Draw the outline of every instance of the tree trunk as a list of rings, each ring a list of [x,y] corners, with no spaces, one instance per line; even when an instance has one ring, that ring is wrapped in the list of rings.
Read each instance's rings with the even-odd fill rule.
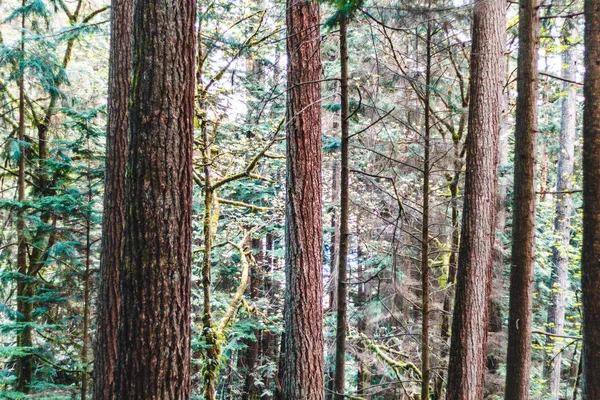
[[[324,394],[322,283],[322,212],[321,143],[320,76],[321,72],[320,51],[320,24],[318,3],[301,0],[287,0],[287,67],[288,71],[287,128],[286,150],[287,156],[286,217],[286,284],[284,313],[285,329],[285,350],[282,389],[285,400],[323,400]]]
[[[338,257],[339,235],[338,212],[337,208],[339,203],[340,187],[340,179],[339,160],[334,158],[332,165],[332,179],[331,200],[332,204],[331,223],[332,232],[330,238],[330,277],[329,300],[329,312],[333,312],[337,310],[337,271]],[[332,400],[335,391],[334,386],[335,363],[327,362],[326,379],[327,390],[325,396],[326,400]],[[326,360],[335,359],[335,347],[327,349]],[[337,129],[338,125],[337,121],[334,121],[333,128]]]
[[[102,225],[102,238],[100,260],[100,268],[96,338],[94,360],[94,398],[100,400],[114,400],[114,376],[116,364],[120,290],[119,282],[123,251],[125,207],[125,181],[128,144],[128,130],[129,126],[128,113],[130,84],[132,49],[132,28],[133,0],[112,0],[110,57],[108,91],[109,95],[106,148],[105,175],[105,190],[103,204],[104,213]]]
[[[430,111],[431,58],[431,41],[432,37],[431,26],[431,22],[427,23],[427,39],[425,82],[424,107],[424,122],[425,126],[424,139],[423,180],[422,215],[421,256],[421,275],[422,303],[421,307],[422,315],[421,346],[421,371],[422,375],[421,390],[421,400],[429,400],[430,363],[429,338],[430,295],[429,284],[429,210],[430,184],[430,138],[431,134]]]
[[[190,395],[190,334],[192,159],[194,103],[195,44],[194,25],[196,14],[196,2],[192,0],[138,0],[134,11],[133,44],[134,49],[130,115],[130,140],[126,184],[126,206],[123,269],[121,275],[121,301],[118,340],[118,363],[115,377],[116,397],[120,399],[140,399],[149,400],[188,399]]]
[[[360,219],[357,223],[357,281],[361,283],[357,284],[356,308],[359,314],[359,318],[357,324],[357,329],[359,337],[369,334],[367,309],[366,305],[367,301],[367,284],[362,282],[365,278],[364,256],[360,241],[360,232],[361,222]],[[370,363],[368,358],[367,347],[364,341],[362,340],[357,343],[358,357],[357,394],[362,397],[368,399],[368,389],[370,381]]]
[[[348,67],[347,18],[343,11],[340,15],[340,54],[341,76],[340,82],[341,94],[341,154],[340,201],[339,258],[337,273],[337,302],[336,325],[336,343],[335,366],[334,384],[335,400],[344,400],[346,342],[347,320],[347,279],[349,236],[348,228],[349,220],[349,123],[348,118],[349,114],[348,101]]]
[[[505,22],[505,3],[500,0],[477,0],[474,5],[473,38],[471,57],[471,81],[463,220],[458,264],[455,303],[452,326],[451,348],[448,372],[447,400],[478,400],[483,398],[487,337],[488,313],[492,277],[497,185],[498,142],[502,96],[504,38]]]
[[[513,208],[511,266],[508,332],[507,367],[505,393],[506,399],[523,400],[529,399],[529,390],[531,363],[531,344],[534,260],[535,216],[536,189],[535,176],[537,129],[538,75],[537,65],[539,42],[539,9],[537,0],[521,0],[519,19],[519,47],[517,77],[517,87],[518,93],[516,111],[514,170],[514,201]]]
[[[600,399],[600,310],[598,306],[600,302],[600,117],[600,48],[600,4],[594,0],[586,0],[584,9],[585,19],[585,48],[584,65],[585,69],[584,92],[585,101],[583,123],[583,236],[582,259],[583,327],[583,398],[587,400]]]
[[[273,274],[274,258],[272,255],[274,241],[273,238],[273,234],[267,232],[265,241],[266,265],[264,279],[264,292],[270,301],[275,302],[272,280]],[[265,329],[262,333],[261,343],[263,359],[266,362],[274,361],[276,357],[275,347],[277,342],[277,334]],[[272,377],[269,369],[263,377],[264,387],[268,389],[271,388]],[[263,394],[261,398],[264,400],[271,400],[272,396],[268,394]]]
[[[256,370],[260,356],[261,331],[255,328],[254,333],[255,337],[254,340],[251,339],[246,342],[247,346],[244,357],[245,361],[246,375],[244,381],[244,387],[241,400],[256,399],[260,398],[259,390],[254,383],[256,378],[257,371]],[[258,300],[260,293],[260,288],[263,277],[263,271],[265,258],[260,238],[252,238],[251,243],[251,247],[254,253],[256,262],[251,266],[250,294],[250,298],[254,301]]]
[[[572,200],[570,192],[573,188],[574,151],[575,147],[577,91],[575,86],[565,81],[563,85],[563,90],[566,94],[562,101],[560,141],[560,150],[558,162],[558,170],[555,225],[556,242],[553,248],[553,258],[550,303],[548,313],[548,333],[563,334],[565,320],[566,292],[568,288],[568,271],[569,259],[568,254],[571,231]],[[553,399],[558,399],[560,392],[560,377],[562,357],[562,351],[555,347],[553,336],[547,336],[547,346],[552,349],[548,367],[548,391]],[[563,63],[566,67],[563,71],[563,77],[568,80],[575,81],[576,75],[576,58],[574,52],[574,45],[564,51],[563,56]],[[566,29],[566,37],[570,36],[571,30]]]
[[[33,374],[33,370],[31,348],[32,344],[31,327],[27,324],[31,323],[31,304],[29,300],[31,293],[31,283],[24,277],[28,275],[27,256],[27,243],[25,233],[25,218],[23,211],[19,211],[17,226],[17,239],[18,243],[17,258],[17,266],[20,277],[17,283],[17,305],[18,321],[24,324],[23,328],[17,333],[17,346],[24,348],[24,354],[17,358],[16,368],[17,378],[16,390],[23,393],[28,393]],[[24,74],[22,73],[18,80],[19,92],[19,125],[18,129],[20,154],[18,165],[17,200],[22,203],[25,199],[25,105]],[[25,46],[25,17],[23,14],[21,24],[21,40],[20,49],[24,58]],[[21,7],[25,7],[25,0],[23,0]]]

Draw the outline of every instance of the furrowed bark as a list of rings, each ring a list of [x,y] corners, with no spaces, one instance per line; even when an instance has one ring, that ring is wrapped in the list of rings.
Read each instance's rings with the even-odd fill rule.
[[[501,98],[502,94],[505,17],[505,3],[500,0],[477,0],[474,6],[473,35],[471,58],[471,81],[463,220],[457,272],[448,377],[447,400],[479,400],[483,398],[487,337],[488,313],[493,263],[493,248],[495,232],[498,152],[497,148],[500,124]]]
[[[537,66],[540,30],[539,17],[539,9],[537,0],[521,0],[519,18],[519,48],[517,74],[517,93],[514,168],[514,193],[509,311],[508,330],[507,369],[505,392],[506,399],[528,400],[531,365],[531,336],[533,312],[533,294],[536,182],[537,103],[538,99],[538,71]]]
[[[600,117],[600,48],[600,2],[592,0],[586,0],[584,8],[585,22],[585,48],[584,65],[585,69],[584,88],[583,145],[583,239],[582,256],[583,330],[583,399],[591,400],[600,398],[600,306],[600,237]]]
[[[121,298],[116,376],[115,380],[116,398],[153,400],[188,399],[190,395],[190,341],[192,158],[193,141],[195,50],[194,24],[196,17],[196,2],[192,0],[138,0],[135,5],[133,26],[134,50],[130,110],[130,139],[126,183],[124,260],[120,278]]]
[[[323,400],[324,394],[322,283],[322,214],[321,143],[320,76],[321,72],[319,3],[300,0],[288,0],[286,20],[287,24],[288,96],[287,103],[287,136],[286,151],[287,155],[286,220],[286,283],[284,316],[285,330],[282,379],[283,398],[287,400]]]
[[[125,209],[125,181],[128,145],[128,136],[129,122],[128,115],[132,53],[132,26],[133,0],[113,0],[111,10],[111,34],[108,89],[109,93],[105,169],[101,253],[96,336],[93,377],[94,381],[94,398],[100,400],[114,400],[114,377],[116,365],[120,293],[120,271],[122,267]]]

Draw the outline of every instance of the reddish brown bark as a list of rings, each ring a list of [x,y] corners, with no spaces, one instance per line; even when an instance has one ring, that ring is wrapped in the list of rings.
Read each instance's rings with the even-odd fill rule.
[[[128,132],[128,116],[132,47],[131,29],[132,25],[133,0],[112,0],[110,57],[108,91],[108,113],[105,170],[105,191],[103,203],[104,213],[102,227],[102,238],[100,260],[100,270],[94,369],[94,394],[96,399],[109,400],[114,399],[114,374],[116,366],[118,325],[120,292],[119,279],[122,262],[124,230],[125,200],[125,174],[127,158]]]
[[[586,0],[584,9],[585,17],[585,54],[584,58],[585,74],[584,86],[583,151],[583,237],[582,260],[583,321],[583,398],[587,400],[600,399],[600,306],[600,237],[600,117],[600,49],[600,3],[595,0]]]
[[[514,196],[512,234],[512,249],[508,333],[507,368],[505,395],[507,399],[522,400],[529,400],[529,388],[531,364],[531,340],[532,320],[534,256],[536,183],[535,175],[537,128],[538,72],[537,65],[539,42],[539,9],[537,0],[521,0],[519,19],[519,43],[517,88],[518,92],[516,112],[514,171]]]
[[[133,28],[134,48],[130,114],[130,139],[126,183],[126,206],[123,269],[121,273],[121,301],[118,340],[118,362],[115,378],[116,398],[121,399],[167,400],[190,398],[190,303],[191,251],[192,159],[194,103],[195,45],[194,24],[196,16],[196,2],[192,0],[141,0],[136,3]]]
[[[474,5],[473,38],[470,69],[471,73],[470,99],[463,220],[459,254],[448,375],[447,399],[458,400],[478,400],[483,398],[487,337],[488,313],[492,274],[494,234],[495,229],[498,155],[497,146],[499,134],[502,90],[505,17],[505,3],[501,0],[477,0]]]
[[[321,72],[319,3],[301,0],[288,0],[286,20],[287,24],[288,89],[287,110],[287,177],[286,200],[286,284],[284,317],[285,327],[284,365],[282,376],[283,397],[287,400],[320,400],[324,398],[322,282],[322,212],[321,143],[320,76]]]

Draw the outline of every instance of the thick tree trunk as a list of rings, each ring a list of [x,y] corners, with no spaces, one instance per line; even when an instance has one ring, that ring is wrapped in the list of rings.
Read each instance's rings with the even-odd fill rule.
[[[575,86],[565,81],[562,88],[566,94],[562,101],[560,141],[560,150],[558,162],[558,174],[555,225],[556,242],[553,248],[553,259],[551,289],[547,331],[560,335],[564,333],[566,298],[566,293],[568,289],[568,268],[569,260],[568,253],[571,231],[572,198],[570,192],[573,188],[573,176],[576,126],[576,95],[577,91]],[[558,399],[560,392],[560,377],[562,357],[562,351],[555,346],[553,337],[548,336],[547,344],[552,350],[549,356],[548,375],[548,391],[553,399]],[[566,67],[563,71],[563,77],[568,80],[575,81],[576,75],[576,58],[574,52],[574,45],[564,51],[563,57],[563,63]],[[567,35],[571,34],[569,29]]]
[[[600,238],[600,117],[600,49],[600,3],[595,0],[586,0],[584,9],[585,17],[585,51],[584,64],[585,68],[584,93],[585,99],[583,125],[583,235],[582,260],[583,326],[583,399],[588,400],[600,399],[600,306]]]
[[[285,324],[285,348],[282,389],[285,400],[320,400],[324,399],[322,283],[322,212],[321,143],[320,76],[321,72],[320,51],[320,24],[318,3],[301,0],[287,0],[287,67],[288,71],[287,128],[287,146],[286,229],[286,282],[284,318]]]
[[[516,109],[514,172],[514,203],[513,207],[511,269],[508,332],[507,367],[505,394],[507,399],[528,400],[531,364],[531,341],[533,290],[536,185],[535,173],[537,130],[538,74],[537,66],[540,28],[539,21],[539,9],[537,0],[521,0],[519,19],[519,47],[517,77],[517,87],[518,93]]]
[[[335,393],[334,398],[338,400],[344,400],[346,342],[348,301],[347,296],[347,279],[349,236],[349,125],[348,118],[349,114],[348,101],[348,70],[347,17],[341,12],[340,19],[340,53],[341,77],[340,81],[341,95],[341,155],[340,200],[339,259],[337,273],[337,303],[336,326],[336,342],[334,388]]]
[[[120,325],[118,335],[118,363],[115,377],[116,397],[120,399],[138,399],[151,400],[188,399],[190,395],[190,316],[192,161],[194,104],[195,43],[194,26],[196,15],[196,2],[192,0],[138,0],[134,11],[132,100],[130,110],[130,140],[126,184],[124,262],[120,279],[121,289]]]
[[[495,225],[497,184],[498,142],[502,96],[504,38],[505,22],[505,3],[500,0],[477,0],[474,5],[473,40],[471,58],[471,78],[465,189],[463,219],[459,256],[448,375],[447,400],[478,400],[483,398],[487,337],[488,313],[493,263],[493,249]]]
[[[104,213],[102,225],[102,238],[100,260],[100,270],[96,338],[94,360],[94,397],[98,400],[114,400],[114,375],[116,366],[120,289],[119,283],[123,252],[125,207],[125,181],[128,145],[128,133],[129,125],[128,114],[132,50],[132,27],[133,0],[112,0],[110,57],[108,91],[109,92],[105,171],[105,190],[103,204]]]

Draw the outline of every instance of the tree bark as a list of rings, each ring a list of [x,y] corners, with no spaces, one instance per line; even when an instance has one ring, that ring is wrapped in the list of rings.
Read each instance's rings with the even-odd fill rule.
[[[474,5],[473,38],[471,57],[471,81],[463,220],[458,264],[448,377],[447,399],[458,400],[478,400],[483,398],[487,337],[488,313],[493,263],[493,250],[496,210],[497,176],[498,153],[497,148],[499,134],[503,73],[503,63],[505,19],[505,3],[500,0],[477,0]]]
[[[341,100],[341,152],[340,201],[339,250],[337,274],[337,302],[336,325],[336,342],[334,388],[335,393],[334,398],[338,400],[344,400],[346,342],[348,301],[347,296],[347,279],[349,236],[349,139],[349,123],[348,118],[349,114],[348,101],[348,71],[347,16],[342,12],[340,16],[340,59],[341,73],[340,78]]]
[[[190,395],[190,335],[192,160],[194,101],[195,45],[194,24],[196,16],[196,2],[192,0],[138,0],[134,11],[133,44],[134,48],[130,114],[130,140],[126,184],[126,206],[123,268],[120,279],[121,301],[118,340],[118,363],[115,377],[116,397],[120,399],[140,399],[149,400],[188,399]]]
[[[555,225],[556,242],[553,248],[552,278],[548,316],[548,332],[559,335],[564,333],[566,298],[566,293],[568,286],[568,271],[569,259],[568,254],[571,231],[572,200],[569,192],[573,190],[573,180],[576,122],[577,91],[575,86],[565,81],[563,85],[563,92],[567,94],[562,100],[560,143],[560,149],[558,161],[558,170]],[[553,336],[548,336],[547,345],[552,349],[548,367],[548,391],[553,399],[558,399],[560,392],[560,379],[562,356],[562,351],[556,348]],[[574,45],[564,51],[563,56],[563,63],[566,67],[563,71],[563,77],[568,80],[575,81],[576,75],[576,58],[574,52]],[[570,36],[571,30],[567,29],[565,33],[566,37]]]
[[[523,400],[529,399],[529,390],[531,363],[531,342],[534,262],[536,181],[535,174],[537,130],[538,73],[537,65],[540,29],[539,22],[539,9],[537,0],[521,0],[519,18],[519,47],[517,77],[517,91],[514,168],[514,201],[513,208],[511,266],[508,330],[507,368],[505,395],[506,399]]]
[[[600,306],[600,238],[600,120],[598,116],[600,112],[600,2],[593,0],[586,0],[584,8],[585,20],[585,48],[584,65],[585,69],[584,92],[585,100],[583,122],[583,236],[582,259],[583,327],[583,399],[588,400],[600,398]]]
[[[16,390],[23,393],[28,393],[33,374],[33,370],[31,348],[32,344],[31,327],[27,324],[31,323],[31,302],[27,300],[31,295],[31,283],[24,277],[28,275],[27,256],[27,242],[25,234],[25,218],[23,211],[19,211],[17,226],[17,240],[18,244],[17,255],[17,266],[20,277],[17,283],[17,305],[18,321],[24,323],[23,328],[17,333],[17,347],[26,348],[25,353],[18,357],[16,365],[17,379]],[[24,73],[22,72],[18,80],[19,92],[19,122],[18,131],[20,156],[18,163],[17,200],[22,203],[25,199],[25,116],[25,100]],[[25,14],[21,21],[21,40],[20,49],[24,58],[25,52]],[[22,8],[27,4],[22,0]]]
[[[318,3],[301,0],[287,0],[287,85],[288,89],[287,110],[287,136],[286,145],[287,161],[286,214],[286,283],[284,316],[285,326],[285,350],[282,389],[285,400],[323,400],[324,394],[322,283],[322,212],[321,143],[320,76],[321,72],[320,49],[320,24]]]
[[[110,56],[108,91],[109,92],[105,169],[105,190],[103,204],[104,212],[102,226],[102,233],[96,338],[94,360],[94,397],[99,400],[114,400],[114,376],[116,365],[120,291],[119,283],[123,252],[125,207],[125,181],[128,145],[128,135],[129,123],[128,114],[132,52],[132,26],[133,0],[112,0]]]
[[[430,139],[431,135],[430,104],[431,64],[431,41],[432,37],[431,22],[427,22],[426,62],[424,104],[424,143],[423,176],[422,215],[421,250],[421,278],[422,300],[421,311],[422,315],[421,344],[421,371],[422,375],[421,390],[421,400],[429,400],[430,362],[429,339],[430,323],[429,319],[430,315],[429,264],[429,209],[430,187]]]

